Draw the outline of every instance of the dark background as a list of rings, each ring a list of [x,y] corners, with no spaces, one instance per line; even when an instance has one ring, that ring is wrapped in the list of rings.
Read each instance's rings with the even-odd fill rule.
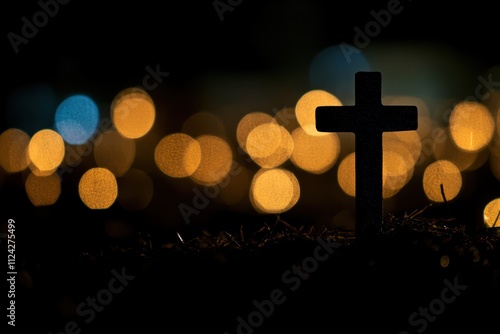
[[[148,65],[170,73],[151,95],[157,106],[158,125],[166,131],[177,131],[188,116],[200,110],[218,110],[220,99],[207,97],[215,73],[236,79],[235,93],[246,88],[245,78],[261,78],[259,82],[273,81],[272,87],[280,87],[274,100],[248,97],[248,111],[259,109],[265,111],[295,104],[300,95],[309,89],[308,67],[314,55],[326,47],[344,42],[353,45],[356,25],[361,28],[374,19],[369,12],[387,8],[388,1],[361,2],[351,1],[243,1],[220,20],[211,1],[109,3],[74,0],[59,6],[59,12],[15,53],[8,40],[4,37],[2,59],[4,88],[2,98],[5,107],[11,93],[29,84],[48,83],[60,99],[75,92],[84,92],[94,97],[103,107],[103,114],[114,95],[124,88],[141,85]],[[291,265],[310,255],[314,245],[282,246],[260,255],[243,256],[237,261],[221,260],[215,255],[195,257],[176,254],[155,258],[132,256],[106,258],[102,254],[113,241],[103,231],[109,219],[126,218],[135,232],[126,245],[139,250],[139,233],[149,234],[155,248],[167,241],[177,241],[175,232],[180,229],[186,238],[208,225],[214,229],[242,224],[273,222],[274,217],[237,213],[211,207],[198,217],[197,224],[187,227],[178,224],[177,197],[163,177],[156,180],[155,198],[160,198],[165,211],[126,212],[118,207],[102,212],[91,212],[80,203],[72,180],[67,181],[57,206],[34,209],[26,196],[21,182],[25,175],[3,175],[0,208],[3,229],[8,218],[16,219],[18,266],[23,266],[27,275],[19,284],[18,324],[30,328],[32,333],[60,332],[68,320],[82,321],[73,313],[75,306],[107,285],[113,269],[125,267],[138,278],[90,324],[82,326],[82,333],[113,332],[130,332],[133,325],[148,331],[155,329],[176,333],[236,331],[236,316],[250,313],[253,299],[266,299],[270,290],[284,286],[279,277]],[[452,281],[458,273],[469,280],[472,291],[447,309],[433,329],[437,332],[473,323],[479,333],[486,333],[496,313],[484,305],[498,295],[498,288],[489,290],[499,278],[476,263],[444,269],[437,265],[439,256],[391,240],[373,253],[371,246],[345,253],[329,268],[314,273],[317,280],[293,295],[276,315],[254,332],[259,333],[297,329],[314,333],[329,331],[349,334],[364,322],[370,327],[397,333],[407,325],[407,316],[439,295],[445,278]],[[499,64],[498,39],[498,15],[491,2],[482,1],[448,4],[415,0],[401,2],[403,8],[366,48],[396,42],[444,46],[456,50],[456,57],[470,62],[469,72],[458,74],[463,83],[452,90],[449,96],[460,99],[473,93],[478,75]],[[464,176],[470,186],[463,197],[446,207],[440,206],[432,213],[438,217],[451,215],[478,227],[485,203],[499,194],[497,181],[485,167],[473,175]],[[352,204],[349,199],[316,198],[315,194],[323,194],[335,181],[316,184],[312,176],[298,174],[304,178],[302,203],[284,216],[294,226],[323,220],[330,212]],[[9,2],[2,12],[3,32],[20,34],[23,16],[30,17],[41,8],[36,1]],[[427,203],[415,179],[414,187],[401,194],[401,207],[393,207],[396,213],[424,207]],[[4,112],[0,112],[0,132],[12,125]],[[137,142],[144,155],[151,153],[147,140]],[[367,265],[374,257],[382,262],[376,270]],[[397,77],[405,84],[411,86],[412,77]],[[226,96],[229,105],[237,96]],[[255,91],[269,89],[265,83]]]

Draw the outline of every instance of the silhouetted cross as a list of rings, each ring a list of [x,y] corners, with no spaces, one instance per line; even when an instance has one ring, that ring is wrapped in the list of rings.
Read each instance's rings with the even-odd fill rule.
[[[382,163],[383,155],[382,136],[383,132],[416,130],[418,126],[417,106],[383,106],[381,100],[381,72],[357,72],[355,76],[355,106],[320,106],[316,108],[316,129],[321,132],[355,132],[355,161],[356,179],[355,183],[356,213],[356,238],[363,237],[375,232],[382,222],[383,218],[383,204]]]

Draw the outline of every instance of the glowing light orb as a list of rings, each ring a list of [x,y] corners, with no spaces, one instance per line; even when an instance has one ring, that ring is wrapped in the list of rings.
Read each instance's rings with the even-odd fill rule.
[[[328,135],[328,133],[316,131],[316,119],[315,115],[317,106],[342,106],[341,102],[335,95],[323,90],[312,90],[302,95],[297,102],[295,108],[295,112],[298,122],[302,128],[308,135],[317,136]]]
[[[282,133],[281,128],[278,124],[274,123],[265,123],[255,127],[255,128],[251,130],[247,137],[246,146],[247,152],[252,159],[259,158],[263,158],[269,156],[275,152],[279,147],[282,141],[281,136]]]
[[[83,95],[73,95],[62,101],[57,108],[55,115],[55,127],[59,133],[68,144],[84,144],[94,133],[96,131],[99,119],[99,112],[96,104],[90,97]]]
[[[155,106],[152,99],[146,91],[139,88],[127,88],[116,95],[111,105],[111,118],[114,125],[118,132],[125,137],[133,139],[141,138],[150,131],[154,123],[156,115]]]
[[[252,158],[260,167],[265,168],[275,168],[281,165],[287,161],[291,156],[293,152],[294,148],[294,144],[293,139],[290,133],[282,126],[280,126],[280,132],[281,130],[280,139],[281,137],[280,144],[276,150],[267,156],[263,157],[254,157],[250,154]]]
[[[499,215],[500,211],[500,198],[496,198],[489,202],[485,207],[483,212],[483,216],[485,224],[489,227],[500,227],[500,219]]]
[[[337,172],[337,179],[340,187],[344,193],[351,197],[355,197],[355,190],[356,186],[355,177],[355,154],[356,153],[352,152],[342,159],[338,167]]]
[[[462,185],[462,178],[461,173],[457,166],[451,162],[446,160],[439,160],[428,165],[424,171],[423,178],[423,188],[428,199],[434,202],[444,202],[445,200],[441,191],[441,184],[443,188],[446,201],[453,200],[460,192]]]
[[[187,134],[181,133],[175,133],[163,137],[157,145],[155,149],[154,156],[155,162],[160,171],[171,177],[177,178],[188,177],[192,175],[200,165],[202,154],[199,142]]]
[[[25,132],[19,129],[13,128],[9,128],[0,134],[0,165],[7,173],[14,173],[22,171],[28,167],[30,160],[28,150],[30,139],[29,135]]]
[[[409,169],[405,160],[401,155],[396,152],[392,151],[383,151],[383,165],[382,174],[383,186],[383,190],[382,194],[383,198],[389,198],[393,196],[399,192],[406,184],[408,179],[408,173]]]
[[[29,143],[28,150],[30,159],[36,168],[43,172],[46,171],[53,171],[60,165],[64,157],[65,149],[64,140],[60,134],[50,129],[43,129],[34,134]]]
[[[239,146],[246,152],[248,153],[246,145],[248,136],[252,130],[258,126],[263,124],[270,123],[277,124],[277,122],[271,115],[261,112],[252,112],[245,115],[238,123],[236,131],[236,135]]]
[[[486,106],[478,102],[472,101],[465,101],[455,105],[451,113],[449,124],[451,136],[456,145],[463,150],[473,152],[481,150],[490,142],[493,136],[495,128],[495,124],[494,119],[489,110]]]
[[[59,176],[55,173],[48,176],[42,177],[37,176],[31,172],[27,178],[25,182],[25,189],[29,199],[33,205],[38,207],[43,206],[48,206],[54,204],[58,199],[61,193],[61,182]]]
[[[231,168],[233,161],[233,154],[230,145],[223,139],[219,137],[211,135],[203,135],[196,138],[196,139],[200,146],[201,152],[201,158],[199,166],[191,176],[191,179],[198,184],[210,186],[218,183],[227,176]]]
[[[326,133],[321,136],[317,136],[309,135],[303,128],[299,127],[292,132],[293,143],[294,147],[290,159],[294,165],[310,173],[317,174],[322,174],[329,170],[337,161],[340,151],[340,139],[336,133]]]
[[[118,177],[124,175],[129,169],[134,161],[136,150],[136,145],[134,140],[124,137],[114,130],[109,130],[101,134],[100,134],[96,141],[97,144],[94,147],[94,157],[97,165],[100,167],[106,168]]]
[[[112,172],[105,168],[99,167],[92,168],[85,172],[80,179],[78,187],[79,195],[83,203],[90,209],[108,209],[115,201],[118,194],[118,189],[116,177]]]
[[[252,204],[257,211],[265,213],[281,213],[289,210],[298,202],[300,195],[300,187],[297,179],[293,173],[287,170],[278,168],[274,169],[261,169],[253,177],[250,189],[250,195]]]
[[[436,160],[447,160],[451,162],[457,166],[460,171],[465,171],[474,164],[478,157],[478,152],[472,151],[465,151],[459,148],[452,139],[450,133],[449,128],[435,128],[435,137],[438,140],[434,140],[434,144],[433,155]]]

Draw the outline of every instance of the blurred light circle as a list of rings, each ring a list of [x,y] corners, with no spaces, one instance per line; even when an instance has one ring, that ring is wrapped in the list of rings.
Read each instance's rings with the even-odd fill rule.
[[[483,213],[484,220],[485,224],[489,227],[493,227],[495,224],[495,227],[500,227],[499,215],[500,211],[500,198],[496,198],[489,202],[485,207]]]
[[[308,135],[315,136],[327,135],[329,133],[323,132],[316,131],[316,108],[319,106],[342,106],[341,102],[335,95],[323,90],[311,90],[302,95],[297,102],[295,108],[295,112],[298,122],[302,128]]]
[[[155,163],[162,173],[171,177],[178,178],[187,177],[192,175],[200,165],[202,155],[200,144],[197,140],[186,134],[182,133],[174,133],[163,137],[155,147],[154,156]]]
[[[282,126],[280,126],[281,133],[280,138],[281,136],[280,144],[276,150],[269,155],[261,158],[257,157],[252,157],[255,162],[262,168],[275,168],[281,165],[287,161],[291,156],[293,152],[294,146],[293,138],[289,132]]]
[[[494,119],[488,108],[484,105],[478,102],[472,101],[463,101],[454,106],[450,116],[449,126],[451,135],[454,142],[460,149],[471,152],[476,152],[486,147],[492,139],[494,133],[495,127]]]
[[[25,189],[29,199],[33,205],[38,207],[42,206],[46,206],[54,204],[58,199],[61,193],[61,184],[60,177],[55,173],[50,174],[49,176],[41,177],[34,174],[30,173],[27,178],[25,182]]]
[[[57,130],[66,142],[70,144],[84,144],[94,133],[96,131],[99,119],[99,112],[96,104],[90,97],[83,95],[73,95],[62,101],[57,108],[55,115],[55,125]]]
[[[201,153],[201,159],[198,167],[191,176],[191,179],[198,184],[209,186],[215,185],[225,178],[228,174],[231,168],[233,161],[233,155],[230,145],[223,139],[219,137],[211,135],[203,135],[195,138],[200,145]]]
[[[246,146],[247,151],[249,155],[252,159],[259,158],[263,158],[271,155],[278,149],[280,145],[282,140],[281,135],[282,133],[281,128],[278,124],[274,123],[265,123],[257,126],[251,130],[247,137]]]
[[[423,187],[426,195],[432,202],[440,202],[449,201],[455,198],[460,192],[462,185],[462,178],[461,173],[457,166],[451,162],[446,160],[439,160],[432,163],[425,168],[423,176]],[[444,193],[444,199],[443,196],[442,189]]]
[[[111,117],[113,124],[119,133],[125,137],[133,139],[141,138],[150,131],[154,123],[156,115],[155,106],[152,99],[145,90],[138,88],[127,88],[118,93],[113,100],[111,106]]]
[[[331,169],[338,159],[340,151],[340,139],[336,133],[327,133],[321,136],[308,135],[303,128],[299,127],[292,132],[293,144],[293,151],[290,157],[290,159],[294,165],[303,170],[315,174],[321,174]]]
[[[14,173],[22,171],[28,167],[30,160],[28,150],[30,139],[29,135],[25,132],[19,129],[13,128],[9,128],[0,134],[0,165],[7,173]]]
[[[248,151],[246,146],[248,137],[251,131],[260,125],[268,123],[278,124],[276,120],[271,115],[261,112],[251,112],[242,117],[238,123],[236,131],[236,135],[239,146],[248,154]]]
[[[275,169],[260,169],[253,177],[250,190],[251,201],[255,209],[260,212],[267,213],[281,213],[289,210],[297,203],[300,196],[300,187],[297,179],[293,173],[284,169],[277,168]]]
[[[83,174],[79,182],[78,189],[80,197],[84,204],[91,209],[108,209],[115,201],[118,194],[118,188],[116,178],[114,174],[106,168],[96,167],[88,170]]]
[[[355,197],[356,182],[355,175],[355,154],[356,153],[352,152],[342,159],[338,167],[337,172],[337,179],[340,187],[344,193],[351,197]]]
[[[34,134],[30,141],[28,148],[29,156],[31,161],[35,166],[38,169],[43,172],[46,171],[54,171],[61,163],[65,154],[65,148],[64,141],[60,134],[50,129],[43,129]]]

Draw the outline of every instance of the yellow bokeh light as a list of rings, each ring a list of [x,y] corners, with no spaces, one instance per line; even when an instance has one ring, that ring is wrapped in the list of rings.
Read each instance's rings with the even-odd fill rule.
[[[138,88],[129,88],[122,91],[115,96],[111,106],[111,117],[113,124],[119,133],[125,137],[135,139],[142,137],[148,133],[154,124],[156,113],[154,102],[146,91]]]
[[[0,165],[7,173],[14,173],[22,171],[26,169],[30,162],[28,151],[28,147],[30,140],[29,135],[20,129],[10,128],[0,134]]]
[[[178,178],[191,176],[199,166],[201,161],[201,148],[199,142],[187,134],[181,133],[175,133],[163,137],[157,145],[155,149],[154,156],[155,162],[159,169],[165,174],[171,177]]]
[[[281,213],[289,210],[298,202],[300,195],[300,187],[297,179],[293,173],[284,169],[277,168],[275,169],[260,169],[253,177],[250,189],[250,196],[252,204],[257,211],[264,213]]]
[[[459,148],[452,139],[448,128],[435,128],[435,138],[438,140],[434,140],[434,144],[433,155],[435,160],[447,160],[451,162],[457,166],[460,171],[464,171],[469,169],[475,162],[478,156],[478,152],[469,151],[465,151]]]
[[[321,174],[326,172],[334,165],[338,158],[340,151],[340,139],[336,133],[327,133],[322,136],[315,136],[309,135],[301,126],[292,132],[293,144],[293,151],[290,157],[290,159],[294,165],[308,172],[315,174]]]
[[[147,207],[153,198],[154,184],[149,175],[145,172],[139,169],[131,168],[121,177],[117,179],[118,189],[119,189],[117,201],[122,207],[129,211],[134,211],[141,210]]]
[[[491,140],[493,136],[495,128],[495,124],[494,119],[489,110],[486,106],[479,102],[471,101],[466,101],[456,104],[451,113],[449,124],[451,136],[456,145],[463,150],[473,152],[478,151],[486,147]]]
[[[323,90],[311,90],[301,96],[297,102],[295,108],[295,113],[299,124],[306,133],[312,136],[325,135],[329,133],[319,132],[316,129],[316,108],[319,106],[342,106],[341,102],[335,95]]]
[[[274,123],[265,123],[255,127],[255,128],[251,130],[247,137],[246,146],[247,152],[252,159],[259,158],[263,158],[269,156],[275,152],[279,147],[281,143],[281,128],[278,124]]]
[[[114,174],[106,168],[98,167],[90,169],[83,174],[79,182],[78,189],[80,197],[84,204],[91,209],[107,209],[115,202],[118,192],[118,188],[116,178]]]
[[[276,120],[270,115],[262,112],[252,112],[245,115],[238,123],[236,131],[236,135],[239,146],[247,153],[247,146],[246,148],[247,139],[251,131],[260,125],[268,123],[278,124]]]
[[[399,192],[406,184],[408,180],[408,168],[407,163],[401,155],[394,151],[383,151],[383,168],[382,172],[383,188],[383,193],[382,191],[383,198],[389,198],[393,196]]]
[[[29,143],[28,150],[30,159],[36,168],[42,172],[54,171],[61,163],[65,154],[65,146],[64,141],[61,135],[54,131],[49,129],[43,129],[34,134]]]
[[[440,202],[449,201],[455,198],[460,192],[462,185],[462,176],[458,167],[451,162],[446,160],[438,160],[427,166],[423,175],[423,188],[428,199],[434,202]],[[444,197],[443,199],[442,189],[444,192]]]
[[[281,139],[279,147],[271,154],[265,157],[257,158],[259,157],[252,157],[255,162],[262,168],[274,168],[279,166],[286,162],[290,158],[294,148],[294,144],[293,139],[290,133],[282,126],[280,126],[281,134]]]
[[[489,227],[500,227],[499,215],[500,213],[500,198],[496,198],[488,203],[485,207],[483,213],[484,220],[485,224]]]
[[[46,206],[54,204],[58,199],[61,193],[61,184],[60,177],[55,173],[48,176],[41,177],[34,174],[30,173],[27,178],[25,184],[25,189],[29,199],[33,205],[38,207],[42,206]]]
[[[356,153],[352,152],[342,159],[338,167],[337,172],[337,178],[339,185],[345,194],[350,195],[348,196],[355,197],[355,189],[356,185],[355,178],[355,154]]]
[[[231,168],[233,161],[233,154],[230,145],[223,139],[219,137],[211,135],[203,135],[196,138],[196,139],[200,146],[201,152],[201,159],[198,167],[191,176],[192,180],[198,184],[210,186],[218,183],[227,176]]]
[[[114,130],[110,130],[100,134],[96,141],[94,149],[94,156],[97,166],[106,168],[119,177],[125,174],[129,169],[134,161],[136,150],[135,141],[129,138],[124,137]]]

